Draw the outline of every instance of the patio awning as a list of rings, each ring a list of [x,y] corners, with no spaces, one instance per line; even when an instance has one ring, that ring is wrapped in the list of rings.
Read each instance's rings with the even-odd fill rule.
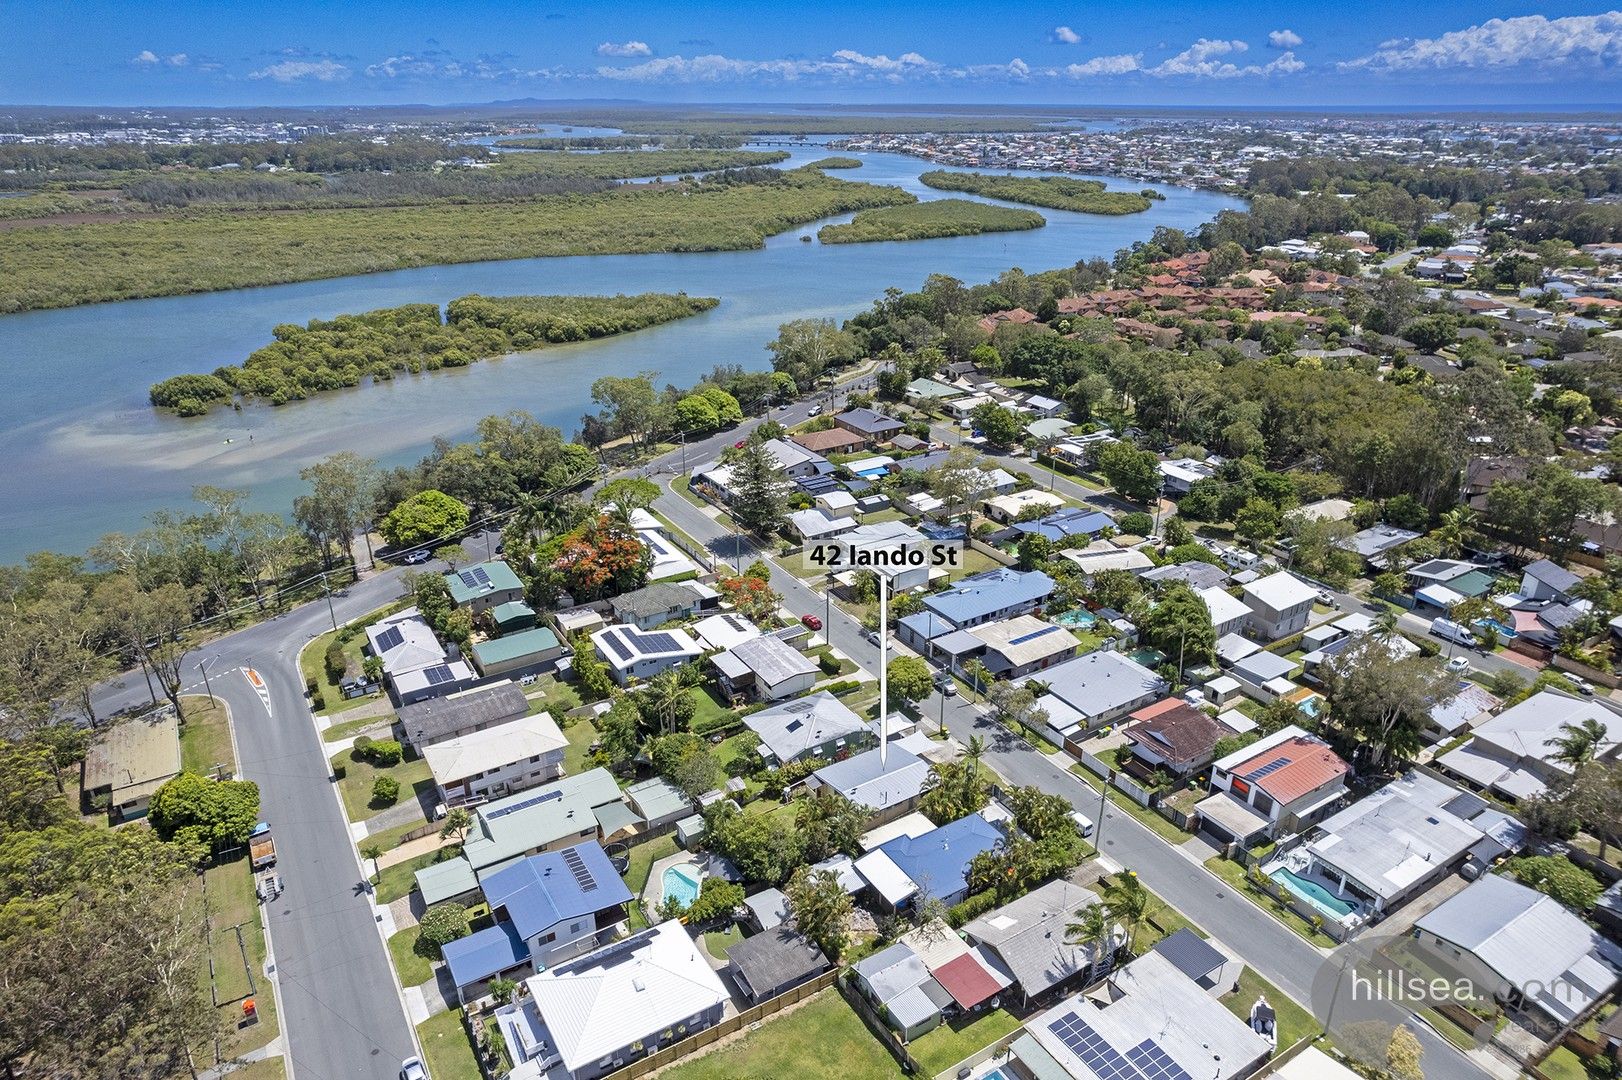
[[[1196,803],[1195,809],[1201,816],[1241,842],[1264,832],[1270,824],[1270,820],[1254,808],[1241,802],[1224,791]]]
[[[994,971],[987,968],[975,953],[968,952],[933,970],[933,976],[962,1009],[971,1009],[999,993],[1007,984]]]

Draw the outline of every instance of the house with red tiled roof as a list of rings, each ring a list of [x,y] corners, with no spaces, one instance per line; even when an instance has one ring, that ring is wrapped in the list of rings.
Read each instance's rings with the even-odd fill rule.
[[[979,327],[988,334],[992,334],[1001,323],[1008,323],[1023,325],[1037,322],[1037,315],[1023,308],[1016,308],[1010,310],[991,313],[982,318],[978,322]]]
[[[1203,829],[1225,843],[1299,832],[1331,815],[1345,800],[1349,767],[1326,743],[1297,726],[1292,724],[1213,763],[1210,796],[1196,805]]]
[[[1177,698],[1166,698],[1129,715],[1130,724],[1123,733],[1132,749],[1133,757],[1149,770],[1164,770],[1180,777],[1186,776],[1211,764],[1217,740],[1231,733],[1212,717]]]

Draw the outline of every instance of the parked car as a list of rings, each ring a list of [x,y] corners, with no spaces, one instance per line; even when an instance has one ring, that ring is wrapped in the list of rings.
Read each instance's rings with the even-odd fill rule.
[[[1317,602],[1332,608],[1337,607],[1337,602],[1334,596],[1328,589],[1323,590],[1319,590],[1316,596]]]
[[[1471,665],[1467,657],[1459,656],[1449,660],[1446,665],[1446,669],[1452,673],[1461,674],[1469,671]]]
[[[1085,838],[1091,836],[1094,830],[1094,824],[1088,816],[1080,811],[1073,811],[1070,816],[1077,826],[1081,836]]]
[[[429,1076],[421,1059],[414,1056],[403,1060],[398,1076],[399,1080],[429,1080]]]
[[[812,614],[805,614],[800,618],[801,623],[807,628],[813,631],[821,631],[823,624],[821,618]]]
[[[959,692],[956,682],[950,678],[946,678],[940,683],[940,688],[942,695],[949,698],[956,696]]]
[[[1562,672],[1560,674],[1577,688],[1579,692],[1586,696],[1594,696],[1595,690],[1592,684],[1584,678],[1574,674]]]
[[[411,551],[404,557],[403,562],[409,565],[417,565],[428,562],[432,557],[430,551],[424,548]]]
[[[880,638],[879,633],[875,630],[864,630],[864,636],[867,641],[876,646],[880,644]]]

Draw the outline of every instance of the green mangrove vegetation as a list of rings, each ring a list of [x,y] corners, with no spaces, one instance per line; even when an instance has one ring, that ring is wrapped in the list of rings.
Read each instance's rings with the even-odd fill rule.
[[[1045,226],[1046,220],[1037,212],[996,206],[971,200],[944,199],[862,211],[850,222],[823,226],[818,233],[818,239],[827,244],[911,240],[973,235],[989,232],[1028,230]]]
[[[389,380],[398,372],[418,373],[468,365],[480,359],[557,344],[612,336],[687,317],[716,307],[719,299],[678,294],[647,293],[631,296],[463,296],[448,304],[443,320],[436,304],[413,304],[274,328],[275,341],[253,352],[240,366],[224,366],[209,374],[183,374],[156,383],[148,392],[151,403],[184,416],[201,415],[220,402],[259,399],[278,405],[326,391],[359,385],[364,379]]]
[[[1102,182],[1064,177],[1002,175],[936,170],[921,174],[920,180],[928,186],[940,190],[961,192],[1054,209],[1105,215],[1124,215],[1146,211],[1154,200],[1162,200],[1164,196],[1150,188],[1138,192],[1108,192]]]
[[[809,163],[804,167],[815,169],[854,169],[862,167],[862,161],[856,158],[836,155],[820,159]]]
[[[300,212],[196,210],[118,220],[18,226],[0,231],[0,313],[301,281],[440,264],[563,255],[736,250],[759,248],[767,237],[830,215],[914,201],[899,188],[829,178],[817,170],[748,168],[677,184],[615,187],[605,191],[534,198],[523,201],[465,204],[442,202],[406,207],[323,209]]]

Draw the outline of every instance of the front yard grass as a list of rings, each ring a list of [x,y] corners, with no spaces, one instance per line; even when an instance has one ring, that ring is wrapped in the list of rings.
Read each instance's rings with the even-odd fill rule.
[[[306,685],[313,683],[321,695],[322,705],[313,711],[327,715],[336,714],[377,700],[381,691],[349,699],[343,697],[339,685],[330,678],[325,663],[326,651],[332,641],[344,631],[345,627],[337,631],[328,631],[310,642],[299,655],[300,670]],[[364,633],[355,633],[344,643],[344,654],[348,663],[348,671],[360,672],[366,640]],[[399,609],[400,605],[390,605],[361,617],[348,625],[363,627],[385,615]]]
[[[1333,947],[1337,942],[1321,930],[1315,930],[1309,922],[1290,908],[1266,895],[1258,894],[1252,887],[1241,864],[1219,855],[1205,861],[1206,868],[1233,887],[1258,907],[1269,913],[1300,936],[1316,946]]]
[[[462,1009],[451,1009],[435,1015],[416,1027],[430,1075],[439,1080],[483,1080],[483,1074],[476,1058],[462,1019]]]
[[[1247,965],[1239,980],[1238,990],[1225,996],[1222,1001],[1229,1011],[1242,1020],[1248,1021],[1250,1011],[1258,996],[1264,995],[1275,1012],[1278,1037],[1278,1048],[1281,1052],[1301,1039],[1316,1036],[1322,1029],[1308,1012]]]
[[[222,764],[227,774],[236,772],[236,763],[226,710],[223,702],[204,696],[189,696],[181,698],[184,720],[181,736],[182,768],[186,771],[215,776],[215,767]]]
[[[1079,777],[1096,791],[1107,787],[1107,796],[1111,803],[1138,821],[1168,843],[1178,845],[1188,840],[1192,834],[1185,832],[1169,820],[1151,809],[1143,807],[1093,773],[1080,763],[1072,766],[1070,771]],[[1091,815],[1096,813],[1096,808],[1083,809]]]
[[[399,801],[416,800],[418,789],[433,787],[431,771],[425,759],[407,760],[388,768],[380,768],[364,760],[357,760],[351,748],[331,758],[331,764],[345,766],[345,775],[338,783],[346,814],[351,821],[362,821],[389,807],[372,805],[372,790],[376,779],[383,776],[393,777],[400,785]]]
[[[1019,1028],[1023,1022],[1005,1009],[999,1009],[957,1017],[952,1021],[944,1023],[914,1040],[909,1044],[909,1051],[922,1068],[922,1076],[933,1076],[945,1071],[976,1052],[1000,1040]]]
[[[267,1044],[280,1033],[273,994],[263,974],[266,950],[254,887],[254,879],[247,860],[243,859],[210,867],[204,872],[213,937],[211,949],[223,1022],[219,1050],[226,1060]],[[241,1000],[251,994],[255,1002],[257,1022],[243,1027]],[[243,960],[243,945],[252,974],[252,991]],[[241,925],[242,946],[231,927]]]
[[[419,927],[413,926],[396,932],[388,938],[388,948],[402,986],[411,987],[427,982],[434,977],[431,962],[413,951],[420,931]]]
[[[836,1074],[843,1080],[895,1080],[901,1073],[895,1061],[868,1030],[837,990],[830,987],[785,1014],[765,1021],[738,1040],[703,1055],[683,1061],[662,1074],[666,1080],[756,1080],[763,1077],[798,1078]],[[831,1069],[831,1059],[837,1057],[837,1065]]]
[[[389,738],[388,731],[395,719],[395,715],[390,713],[386,715],[374,715],[336,723],[321,731],[322,739],[326,742],[337,742],[363,734],[369,734],[376,738]]]
[[[460,845],[451,845],[427,852],[412,859],[383,868],[375,892],[376,901],[382,905],[409,895],[414,886],[416,872],[445,860],[460,856]],[[366,869],[370,869],[369,860]]]

